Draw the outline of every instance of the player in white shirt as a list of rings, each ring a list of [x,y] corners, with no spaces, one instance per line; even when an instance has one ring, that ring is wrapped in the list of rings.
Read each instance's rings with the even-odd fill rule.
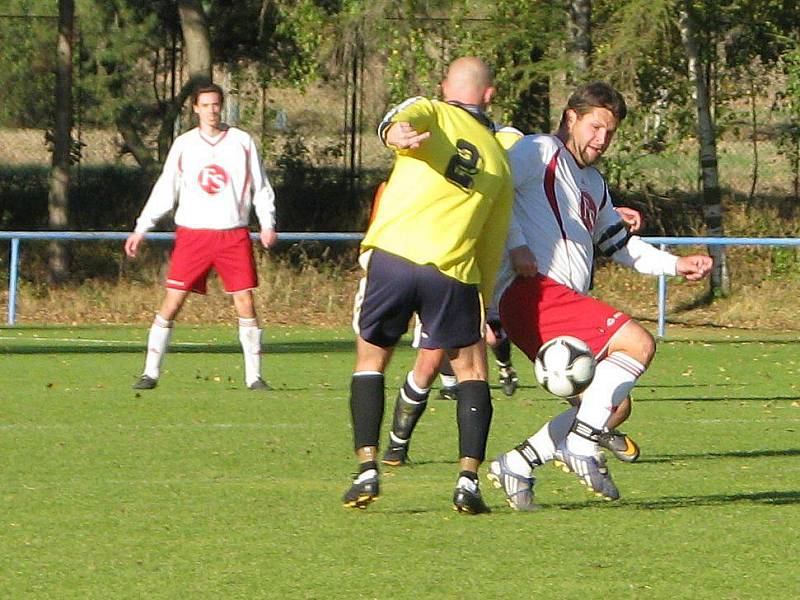
[[[542,343],[559,335],[572,335],[585,341],[599,359],[594,380],[581,396],[578,405],[560,414],[520,444],[490,463],[488,478],[505,492],[509,505],[518,510],[533,509],[533,468],[554,459],[600,496],[610,500],[620,497],[597,443],[615,410],[627,397],[655,354],[655,340],[645,328],[618,310],[587,295],[590,286],[595,246],[614,261],[648,274],[682,275],[689,280],[698,280],[711,273],[712,259],[702,255],[680,257],[661,251],[629,233],[611,201],[607,183],[593,165],[608,148],[619,123],[625,118],[627,110],[623,97],[607,84],[596,82],[579,87],[569,99],[556,135],[532,135],[518,142],[509,153],[515,188],[515,199],[506,255],[498,280],[495,297],[504,327],[512,340],[532,361]]]
[[[175,212],[176,238],[166,282],[166,294],[149,332],[144,372],[134,385],[134,389],[151,389],[156,387],[175,320],[190,291],[205,294],[208,274],[213,267],[222,280],[225,291],[231,295],[238,317],[240,342],[244,353],[245,383],[251,390],[268,390],[268,386],[261,376],[261,335],[252,293],[258,283],[248,225],[252,206],[260,223],[260,242],[267,249],[276,242],[274,192],[265,174],[253,139],[244,131],[221,122],[221,111],[224,95],[220,86],[210,84],[198,88],[193,95],[193,109],[200,125],[176,138],[169,152],[162,171],[138,219],[134,231],[125,241],[125,252],[131,259],[135,257],[147,231],[178,202]]]

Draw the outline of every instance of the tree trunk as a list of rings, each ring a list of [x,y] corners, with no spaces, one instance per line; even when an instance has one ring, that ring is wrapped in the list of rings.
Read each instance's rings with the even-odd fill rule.
[[[696,25],[692,17],[690,0],[685,0],[680,4],[678,24],[687,59],[688,74],[693,87],[692,93],[697,112],[697,131],[699,146],[699,157],[703,195],[705,224],[708,236],[719,237],[724,235],[723,212],[719,182],[715,128],[710,110],[708,89],[696,39]],[[711,277],[711,295],[727,295],[730,291],[730,284],[724,246],[709,246],[709,254],[714,258],[714,265]]]
[[[585,78],[591,67],[592,42],[591,31],[591,0],[569,0],[568,5],[568,12],[569,16],[568,31],[569,38],[568,51],[573,56],[574,78],[579,81]]]
[[[210,35],[204,10],[200,0],[179,0],[178,7],[183,40],[183,54],[186,60],[188,73],[188,79],[179,92],[168,106],[162,121],[158,137],[159,147],[159,154],[162,158],[166,156],[172,137],[175,119],[179,116],[182,107],[194,88],[212,81],[212,68]]]
[[[178,7],[184,44],[184,52],[187,62],[189,81],[192,85],[212,81],[211,45],[209,30],[202,3],[198,0],[179,0]]]
[[[72,118],[72,66],[74,15],[74,0],[59,0],[58,34],[56,67],[54,143],[48,201],[48,222],[50,230],[63,230],[68,227],[69,213],[70,162]],[[68,254],[63,242],[51,241],[49,248],[49,281],[54,284],[61,284],[68,277]]]
[[[752,202],[755,194],[758,180],[759,168],[758,140],[757,125],[756,87],[755,80],[755,75],[750,73],[749,93],[751,116],[751,129],[752,127],[751,140],[753,159],[751,182],[751,186],[749,196],[749,201]]]

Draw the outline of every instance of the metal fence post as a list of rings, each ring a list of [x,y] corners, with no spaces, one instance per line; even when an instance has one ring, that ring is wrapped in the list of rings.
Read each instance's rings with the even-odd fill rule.
[[[666,275],[662,274],[658,276],[658,323],[657,334],[658,338],[665,338],[666,308],[667,282]],[[667,245],[662,243],[659,247],[662,251],[666,251]]]
[[[9,271],[8,315],[8,325],[15,325],[16,302],[18,275],[18,267],[20,238],[11,238],[11,249]]]

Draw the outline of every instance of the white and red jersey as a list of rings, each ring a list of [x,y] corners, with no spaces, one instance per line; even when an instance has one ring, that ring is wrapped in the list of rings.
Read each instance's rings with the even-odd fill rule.
[[[226,230],[248,225],[251,206],[253,206],[262,229],[274,228],[274,192],[263,170],[261,161],[252,137],[241,129],[229,126],[215,138],[207,137],[197,127],[176,138],[169,152],[162,171],[136,223],[135,232],[142,233],[152,228],[157,220],[173,208],[177,199],[178,203],[174,218],[176,225],[194,229]]]
[[[635,236],[630,236],[614,208],[604,177],[593,167],[580,167],[561,141],[554,135],[539,134],[525,136],[508,151],[515,189],[512,221],[506,246],[507,250],[526,245],[535,256],[540,273],[582,294],[587,293],[590,287],[595,246],[616,262],[648,274],[675,274],[677,257],[654,247]],[[496,304],[515,276],[507,251],[498,277],[495,299]]]

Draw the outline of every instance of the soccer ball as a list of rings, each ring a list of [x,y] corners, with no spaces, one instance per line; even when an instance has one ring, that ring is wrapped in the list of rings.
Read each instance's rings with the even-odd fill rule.
[[[594,377],[596,362],[591,350],[585,342],[575,337],[569,336],[558,336],[543,344],[537,354],[534,364],[534,370],[537,381],[549,392],[560,397],[570,397],[579,394],[588,387]]]

